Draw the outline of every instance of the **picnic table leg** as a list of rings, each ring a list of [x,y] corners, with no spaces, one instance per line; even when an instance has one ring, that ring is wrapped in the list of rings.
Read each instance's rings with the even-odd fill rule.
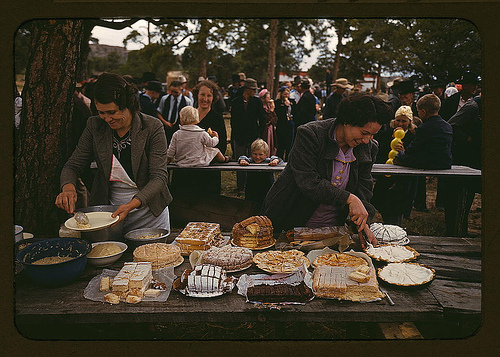
[[[462,237],[467,236],[468,224],[468,218],[470,207],[472,202],[471,197],[470,188],[466,179],[456,178],[446,178],[444,186],[445,196],[444,200],[446,231],[447,236]]]

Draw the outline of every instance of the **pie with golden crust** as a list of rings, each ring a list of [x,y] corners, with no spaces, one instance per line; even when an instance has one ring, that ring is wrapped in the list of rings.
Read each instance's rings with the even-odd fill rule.
[[[316,267],[323,265],[334,266],[357,267],[363,265],[369,265],[365,259],[349,254],[343,253],[331,253],[329,254],[325,254],[317,257],[313,262],[313,266]]]
[[[253,260],[260,269],[270,273],[286,273],[295,271],[305,263],[307,268],[311,265],[304,253],[297,250],[289,250],[287,251],[269,251],[255,254]]]

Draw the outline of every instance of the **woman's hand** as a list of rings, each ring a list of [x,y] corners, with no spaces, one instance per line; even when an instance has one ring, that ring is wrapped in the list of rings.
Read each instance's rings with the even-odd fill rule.
[[[68,183],[63,186],[62,191],[56,198],[55,204],[58,207],[65,210],[68,213],[74,213],[75,204],[77,200],[77,195],[76,188],[74,184]]]
[[[119,218],[119,219],[115,224],[124,220],[131,210],[137,208],[141,206],[141,201],[138,199],[134,197],[131,201],[125,204],[120,205],[116,210],[116,211],[112,213],[111,217],[115,218],[118,214]]]
[[[245,160],[243,160],[243,159],[239,161],[239,165],[244,166],[248,166],[249,164],[249,162]]]
[[[366,228],[366,224],[368,217],[368,213],[360,199],[356,196],[351,193],[347,200],[347,204],[349,205],[349,215],[351,219],[358,227],[358,231],[360,232]]]
[[[366,235],[366,237],[368,240],[368,242],[364,241],[366,240],[362,238],[360,238],[361,247],[364,249],[368,248],[367,247],[367,243],[369,243],[374,246],[376,246],[378,245],[378,241],[370,229],[368,225],[365,225],[365,229],[363,230]]]
[[[270,161],[269,165],[272,166],[277,166],[279,162],[279,161],[278,159],[274,159]]]

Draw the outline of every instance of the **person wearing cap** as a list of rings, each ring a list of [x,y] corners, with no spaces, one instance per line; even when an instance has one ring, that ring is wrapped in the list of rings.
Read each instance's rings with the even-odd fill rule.
[[[297,135],[286,166],[269,191],[264,201],[262,213],[271,219],[275,232],[301,227],[319,227],[344,225],[348,217],[366,235],[370,244],[377,245],[377,241],[369,228],[369,224],[375,213],[375,208],[369,203],[372,196],[373,181],[371,170],[379,147],[372,139],[382,126],[390,121],[393,116],[392,107],[377,97],[363,93],[351,94],[341,102],[336,118],[320,120],[301,125],[297,130]],[[367,246],[366,242],[362,240],[362,246]]]
[[[231,129],[231,140],[233,148],[233,156],[236,161],[241,155],[251,156],[250,147],[252,142],[256,139],[262,136],[266,124],[265,113],[261,99],[255,96],[258,88],[256,79],[251,78],[246,78],[243,85],[243,94],[235,98],[231,103],[230,119]],[[243,191],[246,177],[244,172],[237,172],[237,188]]]
[[[444,120],[448,121],[464,104],[476,94],[478,87],[480,83],[480,79],[478,75],[472,72],[467,72],[456,82],[462,85],[462,90],[454,94],[448,98],[444,101],[443,106],[440,112]]]
[[[139,94],[139,98],[140,110],[144,113],[158,118],[158,113],[157,108],[159,103],[159,99],[162,92],[163,92],[163,88],[161,83],[157,81],[149,81],[145,87],[145,92]]]
[[[300,98],[297,103],[293,108],[294,109],[293,114],[295,125],[297,129],[299,126],[315,120],[316,110],[316,100],[314,96],[310,90],[310,82],[307,78],[303,78],[300,83],[298,87],[298,91],[300,94]]]
[[[331,85],[334,87],[334,91],[331,94],[326,101],[325,106],[323,110],[323,119],[333,118],[336,117],[337,110],[341,100],[347,96],[347,89],[351,90],[354,86],[345,78],[339,78]]]
[[[179,82],[183,83],[182,84],[181,89],[182,87],[182,94],[187,97],[191,100],[191,103],[194,103],[194,97],[191,91],[186,88],[187,82],[186,76],[182,75],[179,78]]]
[[[440,98],[442,105],[445,99],[445,90],[447,82],[443,81],[445,80],[435,79],[429,86],[433,94],[434,94]]]
[[[192,103],[190,99],[182,94],[182,83],[179,81],[172,81],[169,86],[169,94],[162,97],[157,108],[158,114],[158,118],[161,120],[165,127],[165,131],[167,138],[167,142],[170,143],[173,133],[179,129],[179,113],[182,108],[186,106],[192,106]]]
[[[399,97],[398,84],[404,80],[400,77],[396,77],[391,81],[387,83],[388,93],[388,101],[391,105],[394,111],[396,111],[401,105],[401,103]]]

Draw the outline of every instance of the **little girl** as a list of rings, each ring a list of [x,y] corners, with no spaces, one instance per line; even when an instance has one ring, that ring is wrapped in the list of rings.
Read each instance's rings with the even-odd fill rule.
[[[215,148],[219,141],[217,132],[210,130],[207,132],[198,126],[199,120],[198,110],[191,106],[187,106],[182,108],[179,114],[180,126],[179,130],[174,133],[167,151],[167,163],[173,162],[182,167],[208,166],[212,160],[219,162],[229,162],[229,157],[222,154],[219,149]]]

